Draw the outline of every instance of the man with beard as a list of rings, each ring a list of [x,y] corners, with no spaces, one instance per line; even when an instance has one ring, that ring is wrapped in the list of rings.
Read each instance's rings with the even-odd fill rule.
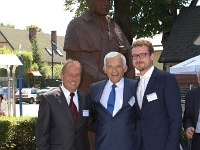
[[[181,132],[182,116],[181,102],[180,93],[177,81],[173,75],[165,71],[160,70],[153,66],[154,54],[154,50],[152,44],[146,40],[140,39],[133,42],[132,47],[132,62],[134,67],[140,71],[140,78],[137,85],[136,100],[136,108],[138,115],[136,123],[136,129],[135,140],[136,150],[176,150],[180,149],[179,144]]]

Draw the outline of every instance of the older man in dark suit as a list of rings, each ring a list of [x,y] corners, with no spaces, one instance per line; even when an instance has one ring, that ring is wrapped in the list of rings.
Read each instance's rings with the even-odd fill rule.
[[[82,71],[81,65],[79,62],[69,59],[63,67],[60,76],[62,80],[63,84],[59,88],[49,92],[43,95],[39,108],[38,118],[36,126],[36,142],[38,150],[88,150],[86,137],[87,129],[93,131],[94,131],[95,127],[94,122],[94,116],[91,109],[91,102],[90,95],[87,93],[78,89],[77,89],[80,83],[81,79],[81,69]]]
[[[200,86],[198,87],[193,89],[187,92],[185,100],[185,108],[183,120],[183,125],[186,132],[186,136],[188,137],[190,143],[189,144],[189,148],[190,146],[191,150],[200,150],[200,114]],[[197,77],[199,85],[200,85],[200,69],[197,74]]]
[[[95,146],[95,150],[134,150],[134,135],[136,111],[135,106],[135,98],[134,94],[136,82],[135,80],[130,79],[123,77],[124,74],[127,70],[126,61],[125,57],[121,54],[117,52],[110,52],[105,56],[104,61],[104,65],[103,70],[107,75],[109,79],[100,81],[95,83],[91,85],[91,95],[95,113],[96,115],[96,129]]]

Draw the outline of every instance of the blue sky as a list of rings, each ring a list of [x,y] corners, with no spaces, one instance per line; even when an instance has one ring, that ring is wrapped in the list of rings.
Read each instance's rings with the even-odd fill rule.
[[[1,1],[0,14],[1,14],[0,19],[0,23],[9,24],[7,23],[15,25],[16,30],[17,29],[25,29],[27,25],[28,26],[32,24],[36,25],[41,28],[42,28],[43,32],[46,33],[50,34],[52,30],[53,31],[55,30],[57,31],[57,35],[62,36],[66,35],[65,34],[66,29],[69,22],[73,18],[74,14],[73,12],[65,11],[64,10],[64,0],[0,0]],[[200,1],[198,4],[200,5]]]

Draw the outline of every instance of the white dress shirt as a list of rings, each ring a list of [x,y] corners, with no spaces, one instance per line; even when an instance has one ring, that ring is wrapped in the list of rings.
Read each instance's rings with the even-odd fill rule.
[[[200,133],[200,109],[199,111],[198,119],[197,123],[195,133]]]
[[[64,94],[67,101],[68,105],[70,104],[70,100],[71,96],[70,98],[70,93],[62,84],[61,88]],[[77,111],[79,111],[79,106],[78,99],[77,90],[73,93],[75,94],[73,98],[73,100],[77,108]]]
[[[117,83],[116,84],[115,92],[116,94],[115,99],[115,103],[113,112],[113,116],[121,109],[123,102],[123,98],[124,82],[124,78],[123,78]],[[109,80],[108,81],[106,84],[101,97],[100,101],[103,106],[107,109],[107,104],[110,92],[111,92],[113,83]]]
[[[154,69],[154,66],[153,66],[142,76],[140,76],[140,78],[144,78],[144,92],[145,92],[147,85],[151,76]],[[141,83],[139,81],[137,89],[137,99],[138,101],[141,100],[140,95],[141,88],[139,87],[141,87]]]

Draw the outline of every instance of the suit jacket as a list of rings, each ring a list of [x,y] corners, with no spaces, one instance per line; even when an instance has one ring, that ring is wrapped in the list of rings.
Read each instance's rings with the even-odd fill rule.
[[[181,131],[182,114],[181,105],[181,101],[179,88],[176,80],[174,76],[167,72],[158,70],[155,66],[151,76],[146,88],[143,99],[142,109],[139,108],[137,100],[136,103],[136,107],[138,114],[136,126],[136,141],[135,139],[136,145],[136,150],[139,150],[142,142],[146,150],[178,150]],[[152,93],[153,98],[148,100],[147,97]]]
[[[198,119],[199,112],[200,106],[200,87],[198,87],[196,88],[191,90],[187,92],[185,99],[185,108],[183,120],[183,125],[185,130],[189,127],[194,127],[196,130],[196,126]]]
[[[188,91],[185,98],[185,109],[183,119],[183,126],[185,130],[185,131],[190,127],[194,127],[195,130],[196,128],[196,127],[198,119],[200,107],[200,86],[198,87]],[[189,140],[188,146],[190,147],[191,146],[191,142],[193,141]]]
[[[77,90],[79,106],[77,125],[75,127],[73,120],[68,104],[64,95],[63,91],[59,88],[51,91],[43,95],[40,103],[37,123],[36,126],[36,142],[38,150],[87,150],[86,129],[93,131],[95,130],[94,121],[93,115],[91,109],[91,100],[89,94],[81,90]],[[90,118],[83,115],[83,110],[89,110],[90,114]]]
[[[132,97],[134,102],[135,101],[134,97],[135,98],[134,94],[136,82],[135,80],[124,78],[124,86],[123,101],[122,108],[118,111],[114,117],[112,117],[105,107],[101,104],[100,100],[105,86],[108,80],[105,80],[92,84],[90,89],[92,100],[93,105],[96,116],[96,129],[95,146],[95,150],[133,150],[134,148],[134,143],[133,145],[134,138],[135,118],[136,114],[135,105],[130,106],[129,102]]]

